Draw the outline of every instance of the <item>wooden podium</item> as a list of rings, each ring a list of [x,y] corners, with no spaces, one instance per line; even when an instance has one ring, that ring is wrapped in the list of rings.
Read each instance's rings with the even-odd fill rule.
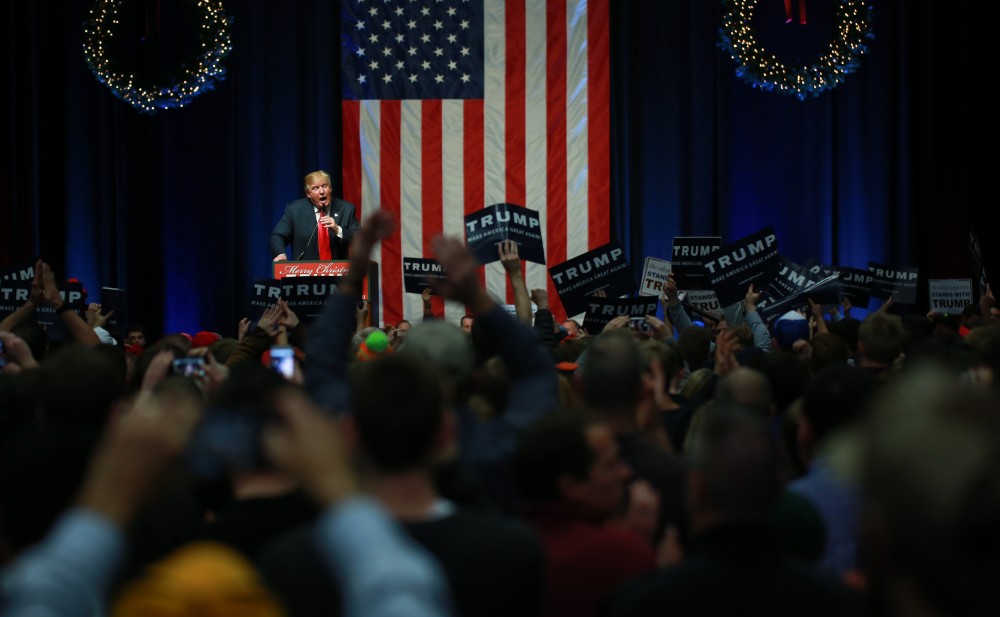
[[[347,274],[350,262],[346,260],[339,260],[325,261],[321,260],[293,261],[284,260],[272,263],[272,274],[274,279],[301,277],[334,277],[338,279]],[[378,263],[369,260],[368,273],[363,279],[362,290],[362,298],[370,303],[369,324],[380,324],[380,303]]]

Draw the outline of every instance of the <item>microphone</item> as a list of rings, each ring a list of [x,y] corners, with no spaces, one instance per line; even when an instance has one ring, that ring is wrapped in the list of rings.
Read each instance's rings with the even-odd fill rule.
[[[296,259],[296,261],[301,260],[303,255],[309,247],[313,238],[314,238],[318,227],[318,224],[313,226],[312,233],[311,233],[306,245],[304,246],[303,250]],[[323,206],[319,208],[320,215],[321,217],[326,216],[326,208],[327,207]]]

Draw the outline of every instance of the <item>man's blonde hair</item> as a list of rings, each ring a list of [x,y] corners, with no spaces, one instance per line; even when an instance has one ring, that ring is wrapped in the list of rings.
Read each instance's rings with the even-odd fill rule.
[[[308,193],[310,185],[318,179],[322,178],[326,180],[327,184],[332,184],[330,174],[323,170],[317,170],[307,174],[304,179],[304,188]]]

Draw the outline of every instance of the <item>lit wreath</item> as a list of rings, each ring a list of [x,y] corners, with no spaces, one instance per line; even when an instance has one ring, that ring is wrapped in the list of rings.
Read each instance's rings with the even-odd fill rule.
[[[86,62],[98,81],[106,85],[114,95],[143,113],[151,114],[158,111],[186,106],[197,96],[213,89],[216,83],[224,79],[226,70],[223,63],[233,48],[229,31],[230,19],[223,9],[221,0],[193,0],[199,15],[199,43],[197,55],[184,62],[168,83],[158,84],[141,83],[138,76],[121,70],[108,56],[107,43],[115,36],[116,16],[124,0],[98,0],[91,9],[84,25],[83,49]]]
[[[835,0],[834,35],[828,50],[816,63],[808,66],[787,67],[775,56],[762,48],[757,40],[757,33],[750,23],[758,0],[722,0],[729,10],[723,15],[719,47],[728,52],[737,64],[736,74],[752,86],[766,91],[795,96],[804,101],[808,95],[817,96],[827,90],[834,88],[859,66],[861,56],[868,51],[866,40],[875,38],[871,31],[872,9],[864,0]]]

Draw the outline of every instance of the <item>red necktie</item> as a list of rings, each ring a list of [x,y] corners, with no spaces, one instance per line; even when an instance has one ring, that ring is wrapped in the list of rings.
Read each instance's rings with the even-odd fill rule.
[[[332,255],[327,227],[318,223],[318,233],[317,231],[319,250],[319,256],[321,260],[332,260]],[[325,209],[320,209],[319,212],[321,217],[325,216]]]

